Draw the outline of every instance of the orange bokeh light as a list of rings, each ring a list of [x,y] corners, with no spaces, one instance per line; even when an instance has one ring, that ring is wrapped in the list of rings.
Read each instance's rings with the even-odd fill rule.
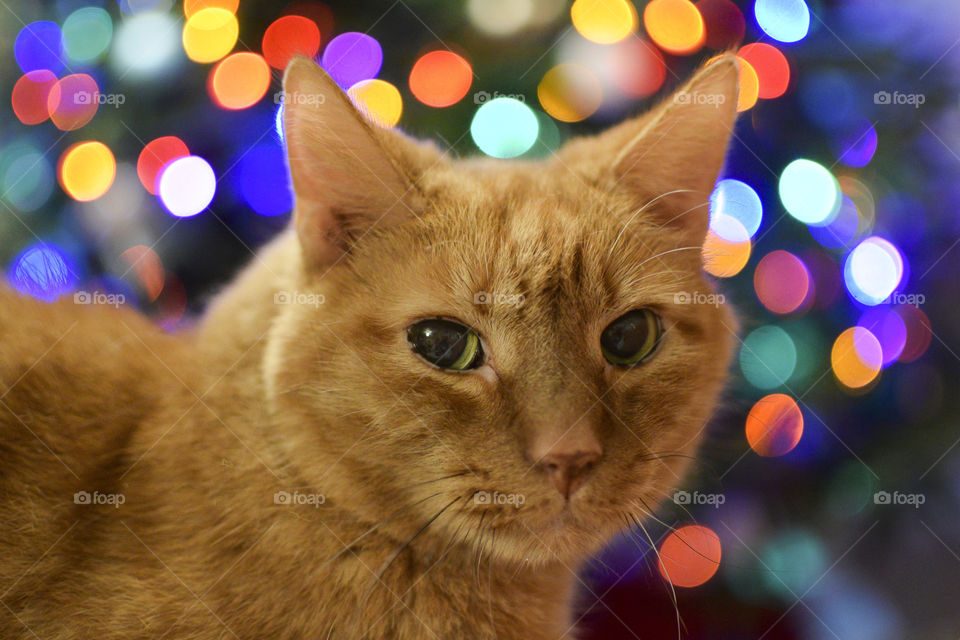
[[[660,47],[669,53],[677,55],[688,55],[700,49],[704,43],[706,34],[703,18],[696,6],[689,0],[653,0],[644,8],[643,19],[645,27],[651,39]]]
[[[708,527],[700,525],[684,525],[672,531],[661,544],[659,551],[660,558],[659,569],[662,576],[676,587],[696,587],[708,581],[718,570],[722,553],[721,543],[716,533]]]
[[[414,65],[409,76],[409,85],[411,92],[421,102],[432,107],[447,107],[461,100],[469,90],[473,79],[472,67],[468,61],[454,52],[442,50],[436,50],[428,53],[419,58]]]
[[[256,103],[266,94],[271,78],[270,68],[263,56],[250,52],[239,52],[228,56],[218,63],[211,71],[208,82],[208,90],[215,103],[222,108],[232,110],[246,109]]]
[[[784,394],[770,394],[760,399],[751,409],[746,420],[746,437],[751,448],[759,455],[766,457],[777,457],[790,452],[800,441],[803,431],[803,415],[798,405],[791,397]]]
[[[271,67],[278,69],[285,69],[291,58],[298,54],[311,58],[315,57],[320,48],[321,42],[321,33],[316,23],[308,18],[297,15],[287,15],[279,18],[267,27],[262,40],[262,49],[264,58]]]
[[[857,389],[867,385],[875,379],[881,370],[883,361],[881,344],[877,338],[867,329],[858,326],[849,328],[840,334],[834,343],[831,352],[831,362],[834,374],[839,381],[845,386],[852,389]]]

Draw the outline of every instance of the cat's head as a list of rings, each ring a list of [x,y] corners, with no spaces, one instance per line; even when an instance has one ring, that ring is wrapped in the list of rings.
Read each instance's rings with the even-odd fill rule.
[[[721,167],[736,117],[738,68],[730,55],[702,68],[681,90],[654,110],[593,137],[575,139],[546,161],[452,160],[432,146],[370,124],[320,68],[305,59],[295,60],[285,73],[285,133],[296,200],[294,219],[300,249],[294,257],[297,289],[275,318],[266,361],[267,392],[295,467],[328,498],[402,540],[436,517],[420,539],[461,539],[507,558],[539,561],[582,558],[674,490],[695,452],[724,381],[734,342],[735,319],[726,305],[688,304],[713,290],[701,271],[701,249],[708,227],[708,198]]]

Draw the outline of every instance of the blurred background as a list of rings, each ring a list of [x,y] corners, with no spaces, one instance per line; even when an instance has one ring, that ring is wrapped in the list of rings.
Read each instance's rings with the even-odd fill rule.
[[[599,130],[658,102],[709,57],[730,49],[741,58],[741,112],[726,172],[711,198],[711,227],[703,262],[743,318],[742,344],[726,402],[712,426],[694,476],[640,527],[618,540],[583,571],[579,611],[588,638],[953,639],[960,637],[960,432],[957,428],[960,157],[960,6],[953,0],[575,0],[428,0],[255,2],[251,0],[4,0],[0,5],[0,185],[0,263],[13,287],[46,301],[71,295],[77,303],[136,305],[170,331],[187,326],[217,289],[289,220],[291,202],[279,123],[281,69],[295,52],[315,57],[380,126],[399,126],[459,155],[546,157],[570,136]],[[718,304],[712,292],[689,292],[687,304]]]

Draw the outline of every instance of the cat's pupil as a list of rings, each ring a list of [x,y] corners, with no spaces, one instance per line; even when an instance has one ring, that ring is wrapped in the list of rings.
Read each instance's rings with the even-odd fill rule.
[[[442,368],[456,370],[465,370],[475,368],[482,363],[482,350],[478,336],[473,330],[461,324],[451,321],[439,319],[431,319],[416,323],[408,328],[408,339],[414,351],[431,363]]]
[[[630,366],[639,363],[652,354],[656,347],[660,337],[660,325],[658,316],[649,309],[640,309],[631,311],[612,322],[603,332],[601,336],[601,347],[604,355],[611,363],[624,366]]]

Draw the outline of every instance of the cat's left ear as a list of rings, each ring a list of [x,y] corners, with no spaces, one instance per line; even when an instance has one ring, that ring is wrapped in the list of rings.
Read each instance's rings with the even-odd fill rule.
[[[650,208],[658,213],[657,223],[681,230],[685,240],[700,244],[706,235],[709,216],[707,203],[725,159],[728,144],[736,122],[739,78],[739,66],[734,55],[725,55],[701,68],[687,83],[651,112],[620,124],[595,137],[573,140],[557,155],[561,163],[583,174],[594,184],[626,193],[634,207],[638,209],[658,197],[658,206]]]

